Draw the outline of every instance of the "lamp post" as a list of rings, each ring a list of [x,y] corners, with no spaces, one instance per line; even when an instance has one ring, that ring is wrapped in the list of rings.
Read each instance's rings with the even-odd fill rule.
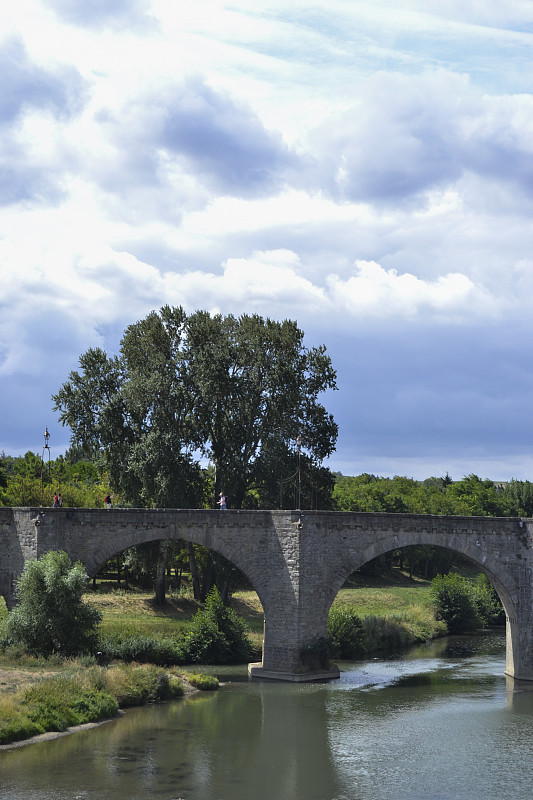
[[[48,474],[50,471],[50,450],[49,443],[50,435],[46,425],[44,436],[44,445],[42,450],[41,467],[41,506],[43,503],[43,495],[44,491],[43,486],[44,467],[45,459],[45,451],[47,451],[48,457]]]
[[[301,437],[302,436],[298,435],[296,440],[298,460],[297,474],[298,478],[298,510],[301,516],[301,453]]]

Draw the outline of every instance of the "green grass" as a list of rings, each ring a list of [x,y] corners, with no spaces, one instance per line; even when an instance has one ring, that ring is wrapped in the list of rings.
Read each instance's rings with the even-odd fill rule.
[[[430,591],[431,581],[416,580],[406,577],[401,581],[395,576],[395,583],[383,580],[359,578],[349,581],[336,597],[334,605],[353,607],[361,617],[370,616],[386,616],[392,613],[405,612],[415,608],[431,613],[432,607],[432,601]]]
[[[363,620],[368,619],[367,631],[376,630],[376,622],[370,622],[370,618],[377,618],[407,629],[407,642],[424,640],[444,634],[442,626],[435,619],[430,592],[430,581],[413,578],[396,570],[386,578],[375,578],[358,575],[352,576],[338,594],[333,606],[352,608]],[[100,629],[103,636],[116,637],[123,640],[129,637],[150,637],[154,639],[176,640],[185,632],[190,621],[200,606],[188,593],[181,597],[169,592],[167,606],[156,607],[152,593],[136,589],[125,590],[108,583],[99,585],[96,591],[88,590],[84,599],[102,612],[103,618]],[[260,652],[263,636],[263,610],[256,593],[252,591],[238,591],[232,597],[232,607],[247,623],[254,648]],[[374,648],[372,641],[373,635],[369,633],[368,653]],[[6,613],[5,606],[0,606],[0,621]]]
[[[88,665],[81,660],[65,664],[60,674],[39,681],[12,693],[0,692],[0,744],[7,744],[47,732],[63,732],[71,727],[90,722],[96,722],[113,717],[119,708],[172,699],[183,695],[186,683],[201,690],[212,691],[218,689],[218,680],[206,677],[200,680],[194,674],[189,682],[186,673],[181,674],[175,670],[164,670],[151,665],[136,665],[114,664],[108,669],[94,665]]]

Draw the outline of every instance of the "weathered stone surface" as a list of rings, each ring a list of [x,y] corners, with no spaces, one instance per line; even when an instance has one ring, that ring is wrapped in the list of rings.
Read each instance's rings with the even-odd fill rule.
[[[14,585],[27,559],[37,558],[49,550],[65,550],[72,559],[82,561],[90,578],[112,557],[130,546],[157,539],[180,539],[204,545],[225,556],[244,572],[259,595],[265,614],[265,634],[262,665],[253,665],[251,675],[300,681],[305,671],[300,652],[326,634],[328,610],[346,578],[357,568],[373,558],[394,549],[411,545],[431,544],[449,548],[471,558],[485,572],[497,590],[507,613],[507,673],[519,679],[533,680],[533,568],[532,541],[533,521],[513,518],[453,517],[397,514],[329,512],[304,512],[301,517],[293,512],[275,511],[133,509],[129,510],[4,508],[0,510],[0,592],[10,607],[14,602]],[[306,673],[308,680],[324,675]]]

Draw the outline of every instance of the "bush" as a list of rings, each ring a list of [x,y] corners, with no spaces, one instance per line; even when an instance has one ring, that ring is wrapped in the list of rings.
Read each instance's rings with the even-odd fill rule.
[[[141,635],[128,635],[123,638],[116,635],[101,636],[98,646],[103,661],[120,660],[131,662],[151,663],[161,666],[167,666],[181,663],[178,647],[174,641],[167,638],[158,639]]]
[[[328,645],[330,656],[334,658],[354,659],[359,658],[365,653],[363,622],[353,609],[334,607],[329,612],[327,629],[328,633]]]
[[[475,601],[484,625],[496,625],[505,623],[505,612],[497,594],[494,588],[485,575],[482,573],[477,578],[473,588]]]
[[[367,652],[384,654],[387,653],[398,653],[410,646],[416,641],[416,636],[409,628],[405,620],[399,616],[385,617],[368,616],[364,618],[363,622],[364,640]]]
[[[38,725],[28,717],[27,713],[22,713],[19,705],[16,699],[11,697],[2,696],[0,700],[0,745],[22,740],[43,732],[42,727]]]
[[[16,591],[18,603],[8,615],[4,643],[21,644],[31,653],[46,656],[56,652],[67,656],[94,650],[96,645],[96,629],[101,620],[101,612],[83,603],[82,596],[88,579],[81,561],[72,566],[68,555],[62,551],[50,551],[37,560],[27,562],[17,584]]]
[[[82,685],[76,681],[63,678],[54,678],[32,686],[24,691],[21,705],[25,710],[27,717],[39,727],[42,731],[63,731],[71,726],[111,717],[116,714],[118,707],[116,700],[106,691],[90,686]]]
[[[144,703],[170,699],[183,694],[182,684],[177,678],[173,679],[165,672],[152,665],[139,666],[123,665],[118,665],[111,668],[108,672],[106,678],[110,691],[117,700],[119,705],[123,707],[144,704]]]
[[[431,592],[436,608],[437,619],[443,620],[447,626],[449,633],[453,634],[473,631],[482,628],[484,624],[484,620],[479,610],[473,585],[470,581],[455,573],[450,573],[446,575],[439,575],[431,582]]]
[[[49,731],[63,731],[74,725],[108,719],[116,715],[119,706],[128,706],[180,697],[184,694],[183,684],[177,675],[169,674],[154,666],[117,665],[107,669],[93,665],[60,676],[46,679],[14,694],[0,694],[0,745],[20,740]]]
[[[208,663],[212,664],[231,663],[238,663],[250,660],[252,656],[252,645],[247,635],[248,628],[246,624],[234,611],[223,604],[218,590],[215,586],[209,593],[205,605],[205,609],[196,613],[191,622],[190,627],[178,644],[178,649],[182,663]]]
[[[187,673],[186,678],[191,685],[202,691],[213,691],[219,689],[219,680],[214,676],[205,674],[191,673]]]

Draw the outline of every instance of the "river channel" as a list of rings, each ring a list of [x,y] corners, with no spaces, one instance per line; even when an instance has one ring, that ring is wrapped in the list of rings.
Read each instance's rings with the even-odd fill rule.
[[[165,704],[129,710],[124,716],[93,729],[0,753],[0,800],[278,800],[505,800],[530,800],[533,790],[533,686],[504,677],[505,645],[503,634],[487,637],[458,637],[432,643],[395,659],[341,663],[341,679],[320,685],[248,682],[245,668],[217,672],[223,682],[220,690]]]

